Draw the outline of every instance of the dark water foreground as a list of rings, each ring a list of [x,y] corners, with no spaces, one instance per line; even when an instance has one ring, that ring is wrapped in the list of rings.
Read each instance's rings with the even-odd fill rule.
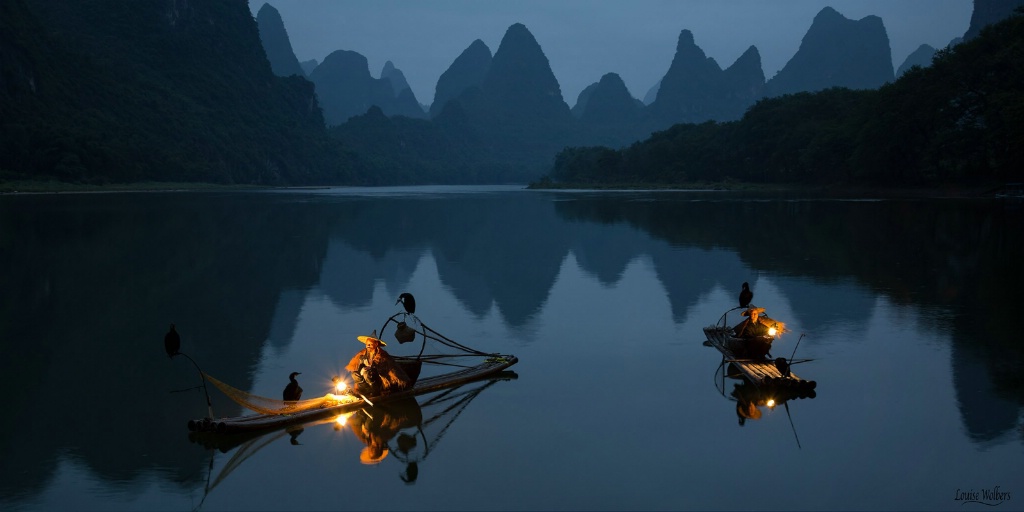
[[[1018,334],[1023,303],[1024,204],[989,200],[927,200],[841,201],[690,192],[577,193],[465,188],[420,188],[267,192],[68,194],[0,197],[0,379],[7,398],[0,436],[0,509],[158,510],[471,509],[881,509],[1020,510],[1024,504],[1024,432],[1022,424],[1024,346]],[[399,310],[394,301],[403,290],[417,295],[420,318],[445,335],[481,350],[516,354],[521,360],[505,378],[402,404],[397,410],[368,410],[339,421],[256,438],[213,442],[189,438],[185,422],[207,412],[195,369],[183,358],[168,360],[161,343],[169,322],[176,322],[186,351],[212,376],[250,392],[275,398],[296,370],[309,397],[326,392],[329,380],[360,346],[356,339]],[[779,338],[776,351],[788,356],[803,333],[796,356],[815,359],[793,369],[818,383],[817,396],[759,409],[759,419],[739,416],[743,385],[719,372],[720,354],[702,344],[702,328],[733,306],[742,281],[751,282],[756,303],[793,330]],[[211,389],[215,415],[237,415],[244,411]],[[359,460],[370,442],[385,443],[389,452],[374,465]],[[393,353],[416,350],[392,344]]]

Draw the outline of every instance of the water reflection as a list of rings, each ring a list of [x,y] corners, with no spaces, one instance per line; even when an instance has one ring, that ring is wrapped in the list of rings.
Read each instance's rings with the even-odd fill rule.
[[[367,308],[381,283],[394,300],[425,262],[432,262],[443,289],[469,314],[479,318],[495,313],[510,329],[523,328],[542,315],[567,259],[606,289],[621,284],[631,264],[649,261],[671,310],[671,318],[636,317],[637,324],[687,321],[707,297],[725,289],[732,295],[740,282],[772,282],[804,329],[819,333],[842,329],[864,333],[880,296],[898,307],[923,312],[921,329],[951,334],[949,376],[955,388],[956,408],[969,438],[982,446],[1015,431],[1024,399],[1024,383],[1019,376],[1024,350],[1016,338],[1015,319],[1024,305],[1015,290],[1023,283],[1024,214],[983,201],[910,201],[848,202],[665,193],[591,194],[512,192],[447,194],[337,195],[328,192],[70,195],[1,197],[0,207],[0,349],[0,382],[8,389],[28,390],[8,395],[7,410],[15,418],[45,418],[53,414],[51,397],[65,395],[71,382],[80,400],[61,400],[61,416],[76,419],[74,429],[43,421],[26,430],[15,421],[0,424],[2,496],[34,496],[44,491],[66,455],[106,482],[141,482],[155,473],[183,491],[203,485],[207,455],[167,441],[183,436],[186,420],[206,413],[201,396],[168,391],[195,386],[194,371],[165,356],[160,343],[170,321],[177,323],[184,349],[214,375],[248,390],[268,350],[289,349],[304,310],[318,293],[344,311]],[[226,416],[242,412],[234,403],[213,395],[213,410]],[[590,303],[590,321],[619,304]],[[108,448],[119,444],[145,447],[146,457]],[[307,431],[293,437],[303,447],[309,437]]]
[[[746,378],[742,374],[731,362],[722,361],[717,368],[715,376],[716,388],[721,395],[730,401],[735,403],[735,412],[739,426],[745,426],[749,420],[760,420],[765,413],[773,411],[780,407],[784,408],[789,420],[792,424],[789,408],[789,402],[794,400],[813,399],[817,397],[817,392],[813,389],[801,389],[767,385],[758,386]],[[728,384],[732,384],[731,391]]]
[[[214,458],[210,457],[203,499],[200,503],[233,473],[263,449],[276,443],[287,443],[294,446],[312,446],[318,449],[330,449],[329,437],[305,437],[310,440],[307,444],[300,441],[302,435],[310,431],[327,429],[341,435],[350,435],[364,445],[357,458],[362,465],[399,464],[402,468],[398,476],[405,484],[414,485],[420,473],[420,466],[438,446],[444,436],[454,425],[462,412],[483,392],[497,383],[517,379],[517,373],[506,370],[493,377],[460,385],[418,397],[410,397],[372,406],[368,405],[340,415],[269,431],[229,433],[193,432],[189,434],[189,440],[209,450],[233,455],[214,472]]]

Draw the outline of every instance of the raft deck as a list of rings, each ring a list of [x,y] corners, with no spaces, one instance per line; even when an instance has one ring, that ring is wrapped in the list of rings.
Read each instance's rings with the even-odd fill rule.
[[[722,353],[725,360],[733,364],[746,378],[759,387],[767,386],[788,387],[799,389],[813,390],[816,386],[816,382],[799,378],[791,369],[788,377],[783,375],[772,360],[767,359],[759,360],[738,358],[729,347],[730,340],[738,341],[732,335],[731,329],[719,326],[711,326],[703,328],[709,344],[717,349]]]
[[[496,355],[477,365],[456,371],[421,379],[411,388],[402,391],[366,397],[362,396],[343,395],[342,399],[328,405],[291,414],[259,414],[237,417],[216,419],[206,418],[188,421],[189,431],[202,432],[231,433],[261,431],[299,425],[357,409],[367,403],[374,405],[398,400],[478,380],[499,373],[518,362],[518,358],[511,355]]]

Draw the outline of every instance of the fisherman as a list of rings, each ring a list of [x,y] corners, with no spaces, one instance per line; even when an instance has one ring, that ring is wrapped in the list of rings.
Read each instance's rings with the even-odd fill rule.
[[[357,352],[346,367],[346,370],[350,371],[358,391],[374,393],[381,391],[386,392],[405,389],[409,387],[412,381],[404,371],[381,346],[386,346],[385,342],[375,337],[375,332],[373,336],[357,336],[358,340],[366,345],[364,349]]]
[[[748,317],[734,327],[735,337],[745,340],[742,357],[753,358],[762,358],[768,355],[771,347],[772,337],[769,330],[776,322],[763,314],[766,309],[757,307],[752,307],[740,313],[744,316]]]

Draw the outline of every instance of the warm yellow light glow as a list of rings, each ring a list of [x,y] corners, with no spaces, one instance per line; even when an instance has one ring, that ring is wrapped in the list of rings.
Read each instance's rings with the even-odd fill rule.
[[[768,399],[768,400],[766,403],[766,404],[769,408],[773,408],[776,404],[774,399]]]
[[[335,387],[336,391],[340,393],[344,393],[347,388],[347,383],[343,380],[340,379],[336,382]]]
[[[344,413],[339,415],[334,419],[335,427],[337,428],[345,426],[349,417],[350,417],[355,413],[351,412],[347,412],[349,413]]]
[[[775,336],[777,332],[776,328],[774,327],[770,327],[768,331],[768,334],[771,336]]]

